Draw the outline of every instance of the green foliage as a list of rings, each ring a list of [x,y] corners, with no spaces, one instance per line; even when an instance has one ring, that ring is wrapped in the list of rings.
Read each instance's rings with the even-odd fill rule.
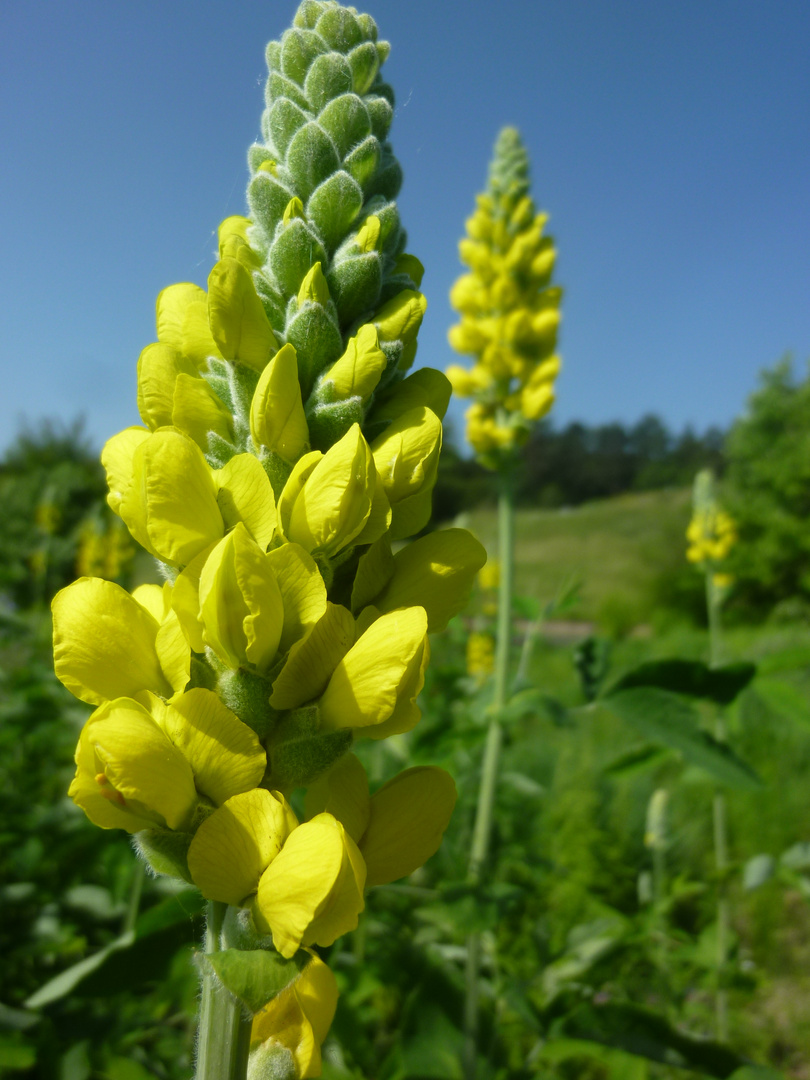
[[[805,601],[810,600],[810,535],[805,525],[810,511],[810,376],[797,380],[789,357],[762,374],[762,385],[749,399],[747,411],[734,425],[727,439],[726,454],[728,459],[727,498],[728,509],[737,524],[740,536],[729,563],[738,580],[737,591],[750,605],[767,610],[780,601],[798,597]]]

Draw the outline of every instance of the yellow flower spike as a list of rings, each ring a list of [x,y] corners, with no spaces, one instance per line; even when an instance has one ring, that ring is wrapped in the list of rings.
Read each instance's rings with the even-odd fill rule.
[[[453,389],[446,375],[432,368],[420,368],[395,385],[391,394],[375,402],[373,417],[375,421],[393,420],[416,407],[425,406],[442,419],[448,408]]]
[[[150,435],[137,446],[132,457],[133,480],[124,493],[118,511],[135,539],[159,558],[183,567],[200,551],[224,535],[224,521],[217,505],[214,477],[200,449],[190,437],[178,431],[163,429]],[[176,497],[181,490],[183,499]]]
[[[419,531],[430,518],[432,490],[436,480],[442,437],[441,420],[427,408],[421,407],[406,412],[392,422],[388,429],[374,441],[371,448],[376,466],[382,480],[386,495],[392,507],[391,539],[401,539]]]
[[[213,432],[227,442],[233,441],[233,425],[231,413],[206,381],[198,376],[180,373],[175,382],[171,424],[190,435],[204,451],[208,449],[208,433]]]
[[[369,824],[371,803],[367,776],[363,765],[353,753],[344,755],[327,773],[307,788],[304,805],[307,817],[311,818],[326,811],[342,823],[353,840],[359,843]]]
[[[327,593],[325,583],[314,561],[303,548],[293,543],[287,543],[267,553],[267,559],[276,577],[283,602],[283,621],[279,651],[284,654],[317,623],[327,610]]]
[[[454,780],[445,770],[435,767],[416,767],[404,771],[380,788],[371,798],[369,823],[359,843],[359,847],[367,866],[366,887],[387,884],[407,875],[420,867],[438,850],[455,805],[457,796]]]
[[[280,641],[284,616],[282,596],[269,558],[250,536],[244,524],[240,522],[211,552],[201,572],[199,588],[200,610],[206,642],[227,667],[238,668],[247,661],[262,671],[274,660]]]
[[[364,906],[363,896],[366,874],[365,864],[356,845],[339,821],[327,813],[322,813],[295,829],[262,875],[253,909],[254,919],[259,930],[272,933],[274,946],[284,957],[291,957],[301,945],[330,945],[343,934],[356,928],[359,914]]]
[[[476,276],[472,274],[465,274],[460,277],[451,288],[450,299],[452,306],[457,310],[465,314],[474,315],[481,313],[486,310],[488,298],[486,290],[482,286]]]
[[[153,431],[159,427],[170,426],[173,422],[174,394],[177,377],[182,373],[199,379],[197,366],[191,360],[167,344],[155,343],[147,346],[140,354],[137,367],[137,398],[138,410],[142,420]]]
[[[139,445],[150,437],[150,432],[143,428],[134,426],[125,429],[107,441],[101,453],[101,461],[105,470],[109,492],[106,501],[115,514],[120,514],[120,507],[125,495],[132,483],[134,474],[133,461],[135,452]]]
[[[192,361],[198,369],[205,370],[209,356],[222,358],[209,326],[207,297],[205,291],[191,283],[181,283],[164,288],[158,295],[156,306],[156,317],[158,341],[175,349],[183,356]]]
[[[161,669],[155,644],[159,628],[158,621],[124,589],[112,582],[94,578],[82,578],[57,593],[52,603],[54,627],[54,662],[56,675],[69,691],[81,700],[97,706],[119,697],[134,697],[147,689],[168,698],[174,690]]]
[[[390,719],[399,704],[413,706],[405,711],[411,727],[417,722],[419,714],[413,702],[422,685],[427,634],[427,615],[422,607],[412,607],[391,612],[380,617],[360,638],[337,665],[319,704],[322,729],[329,730],[347,728],[362,729],[362,734],[376,737],[374,728]]]
[[[297,299],[299,305],[309,302],[317,303],[325,307],[330,299],[329,288],[323,273],[320,261],[317,261],[306,274],[299,288]]]
[[[262,261],[250,245],[247,235],[247,231],[251,223],[246,217],[234,215],[223,220],[218,229],[218,246],[220,259],[231,257],[236,259],[251,271],[260,267]]]
[[[354,643],[355,637],[355,622],[350,613],[345,607],[327,602],[325,613],[303,638],[293,644],[283,668],[274,681],[270,704],[277,710],[293,709],[319,696],[325,689],[335,669]]]
[[[236,455],[214,474],[217,491],[217,503],[226,527],[231,529],[241,521],[261,549],[265,550],[274,535],[277,517],[273,489],[267,474],[258,459],[250,453]]]
[[[405,546],[393,556],[394,572],[384,589],[374,600],[375,606],[383,613],[419,605],[426,611],[428,632],[433,633],[443,630],[451,618],[460,612],[466,603],[476,574],[483,567],[487,557],[485,549],[467,530],[451,528],[426,535]]]
[[[256,446],[264,446],[277,453],[288,462],[295,462],[306,449],[309,441],[309,432],[303,406],[298,378],[298,366],[295,348],[289,342],[279,350],[263,371],[253,396],[250,414],[251,435]]]
[[[356,235],[355,241],[362,253],[368,253],[377,250],[380,241],[381,225],[379,218],[374,215],[370,215]]]
[[[190,647],[194,652],[202,653],[205,647],[203,622],[200,616],[199,583],[202,570],[210,553],[216,545],[210,545],[191,560],[178,576],[173,587],[171,603],[177,617],[183,633]]]
[[[230,798],[200,825],[188,850],[188,864],[191,877],[206,899],[214,900],[241,907],[256,891],[263,873],[276,857],[298,822],[282,794],[261,788],[255,788]]]
[[[326,1037],[334,1017],[338,996],[337,982],[329,967],[314,954],[300,976],[271,1000],[253,1019],[251,1033],[251,1068],[255,1065],[259,1070],[263,1055],[272,1054],[275,1048],[284,1047],[291,1053],[297,1076],[301,1080],[321,1076],[321,1045]]]
[[[232,361],[238,361],[261,373],[277,347],[277,343],[263,306],[254,286],[251,274],[242,263],[232,258],[223,258],[213,267],[208,280],[208,315],[212,334],[223,357]]]
[[[386,366],[387,358],[379,347],[377,331],[372,324],[364,324],[355,336],[349,339],[345,352],[323,376],[323,381],[331,383],[337,400],[358,396],[365,402],[374,391]]]
[[[400,340],[407,345],[416,338],[426,310],[427,304],[426,298],[419,292],[412,290],[403,290],[385,304],[377,313],[373,320],[378,332],[379,341],[393,341]]]
[[[345,435],[324,454],[316,457],[314,452],[299,460],[281,494],[278,507],[279,523],[286,539],[299,544],[310,553],[319,552],[330,558],[354,541],[370,543],[383,533],[387,525],[387,514],[375,521],[376,535],[370,536],[363,530],[371,515],[377,481],[374,458],[358,424],[354,424]]]
[[[257,788],[266,770],[266,754],[255,733],[224,705],[214,692],[201,688],[196,688],[174,697],[168,706],[153,698],[152,709],[154,718],[176,748],[181,751],[191,768],[197,790],[218,806],[233,796]]]
[[[188,827],[199,800],[190,764],[143,706],[129,698],[118,698],[104,704],[92,714],[83,728],[76,753],[77,771],[68,793],[94,823],[104,828],[122,828],[131,833],[156,826],[182,830]]]

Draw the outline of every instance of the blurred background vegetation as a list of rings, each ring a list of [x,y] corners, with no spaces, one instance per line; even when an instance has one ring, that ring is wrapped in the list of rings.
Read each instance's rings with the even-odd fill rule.
[[[796,1080],[810,1080],[810,570],[810,382],[786,360],[768,372],[732,431],[672,434],[653,416],[633,425],[543,427],[525,450],[518,516],[514,644],[516,679],[498,794],[493,858],[483,889],[470,890],[465,875],[489,696],[487,674],[465,662],[468,634],[492,632],[494,592],[479,585],[470,608],[435,643],[417,731],[360,749],[374,784],[382,782],[405,764],[434,763],[450,769],[459,784],[460,801],[441,852],[407,881],[371,891],[359,929],[325,952],[343,990],[323,1072],[327,1079],[408,1080],[461,1077],[464,937],[479,928],[485,942],[482,1075],[498,1078],[731,1077],[749,1059]],[[77,734],[88,712],[58,684],[52,672],[49,603],[55,592],[81,573],[105,576],[131,588],[156,573],[105,506],[103,472],[81,431],[44,425],[21,433],[0,463],[0,1073],[60,1080],[187,1078],[191,1073],[197,982],[192,955],[201,935],[199,897],[169,880],[144,877],[122,836],[90,826],[66,796]],[[725,979],[730,1001],[729,1049],[713,1042],[716,889],[710,812],[716,781],[694,760],[643,736],[600,704],[598,691],[641,663],[671,657],[708,660],[703,581],[683,556],[693,475],[706,465],[714,468],[740,536],[734,555],[735,586],[726,607],[725,659],[755,662],[758,672],[726,712],[730,741],[764,781],[758,789],[728,791],[733,949]],[[492,477],[448,446],[437,486],[435,528],[462,515],[496,558]],[[697,706],[708,725],[717,707],[704,701]]]

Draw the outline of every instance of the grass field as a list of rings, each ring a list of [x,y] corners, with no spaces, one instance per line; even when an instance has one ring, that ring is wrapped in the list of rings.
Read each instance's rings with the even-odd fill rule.
[[[691,493],[686,488],[629,494],[576,507],[551,510],[524,509],[517,512],[516,541],[516,593],[545,605],[573,574],[581,580],[578,602],[569,613],[572,618],[608,625],[607,629],[621,633],[652,620],[662,579],[688,570],[684,554],[684,534],[689,520]],[[476,533],[492,557],[497,557],[497,523],[494,508],[481,508],[465,516],[464,524]]]

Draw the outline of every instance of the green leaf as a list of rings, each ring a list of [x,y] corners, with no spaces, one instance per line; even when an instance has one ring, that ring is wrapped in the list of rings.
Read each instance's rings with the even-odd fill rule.
[[[721,705],[729,705],[751,681],[756,673],[755,665],[748,663],[739,663],[718,668],[712,668],[701,662],[675,658],[647,662],[623,676],[607,691],[605,696],[610,696],[621,690],[643,687],[652,687],[693,697],[709,699]]]
[[[733,753],[725,743],[721,743],[699,727],[699,717],[693,706],[675,693],[651,687],[620,690],[601,700],[600,704],[631,725],[646,739],[679,751],[687,761],[704,769],[720,782],[744,790],[757,790],[761,785],[761,780],[753,769]]]
[[[778,679],[768,678],[757,678],[753,688],[754,692],[772,712],[793,722],[799,723],[805,726],[810,726],[810,707],[806,694],[793,684]]]
[[[131,946],[135,940],[135,933],[131,931],[118,937],[102,949],[78,962],[48,981],[24,1002],[26,1008],[37,1010],[44,1007],[70,994],[79,983],[103,965],[110,956]]]
[[[617,757],[605,767],[605,774],[613,776],[627,776],[653,768],[664,762],[669,757],[670,751],[666,748],[649,743],[645,743],[632,749]]]
[[[780,860],[781,864],[789,869],[799,872],[810,870],[810,842],[799,842],[783,853]]]
[[[744,1065],[744,1061],[731,1049],[713,1041],[698,1039],[675,1030],[664,1017],[642,1007],[624,1003],[612,1003],[604,1005],[583,1004],[564,1017],[553,1026],[553,1034],[564,1037],[590,1040],[671,1066],[686,1068],[724,1080]]]
[[[751,1065],[746,1065],[741,1068],[736,1070],[728,1080],[784,1080],[784,1074],[765,1066]]]
[[[211,966],[224,986],[252,1012],[256,1013],[269,1001],[289,985],[299,974],[309,959],[308,954],[300,952],[291,959],[285,959],[277,953],[266,950],[249,950],[228,949],[206,955],[205,962]]]
[[[5,1070],[28,1071],[36,1064],[36,1048],[16,1032],[12,1034],[0,1034],[0,1075],[6,1075]]]

